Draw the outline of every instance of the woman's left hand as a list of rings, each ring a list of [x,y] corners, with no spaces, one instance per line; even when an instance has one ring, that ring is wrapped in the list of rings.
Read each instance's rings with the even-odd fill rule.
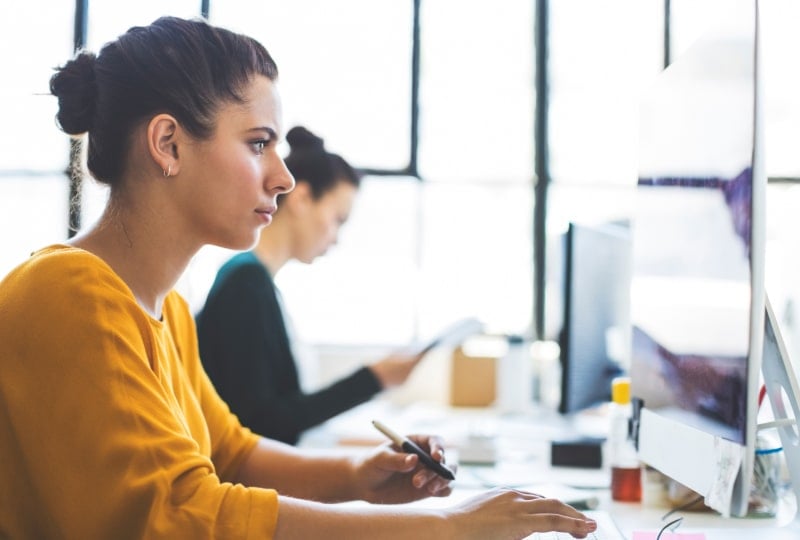
[[[451,492],[450,481],[442,477],[423,465],[416,455],[405,452],[391,443],[387,443],[377,448],[361,460],[356,467],[357,482],[360,487],[361,499],[374,503],[389,504],[404,503],[432,496],[441,497],[448,496]],[[429,452],[435,460],[445,464],[443,443],[438,436],[411,435],[409,438],[423,449]]]

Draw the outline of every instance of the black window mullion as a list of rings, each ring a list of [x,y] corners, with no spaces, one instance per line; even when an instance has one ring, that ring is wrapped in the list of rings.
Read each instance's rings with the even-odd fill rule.
[[[421,0],[412,0],[413,4],[412,31],[412,48],[411,53],[412,57],[411,68],[410,122],[409,159],[408,165],[402,169],[363,168],[359,170],[364,174],[372,176],[400,176],[413,177],[421,181],[418,168],[419,120],[419,93],[421,48],[420,25]]]
[[[77,138],[70,138],[70,152],[68,165],[66,171],[69,183],[68,216],[68,229],[67,234],[70,238],[76,234],[81,225],[81,201],[82,179],[82,168],[80,164],[82,142]],[[88,0],[76,0],[75,7],[73,42],[74,53],[86,47],[88,28]]]
[[[544,339],[545,291],[545,273],[547,194],[550,178],[548,152],[548,30],[548,0],[536,0],[534,19],[535,77],[535,92],[534,143],[535,152],[534,161],[534,172],[533,243],[532,250],[534,259],[533,264],[533,315],[534,335],[535,339]]]

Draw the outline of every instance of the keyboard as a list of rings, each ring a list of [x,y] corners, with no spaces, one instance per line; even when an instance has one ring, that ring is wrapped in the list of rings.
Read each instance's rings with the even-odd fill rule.
[[[596,520],[597,524],[597,529],[586,537],[587,540],[626,540],[625,537],[618,528],[610,514],[605,511],[594,510],[582,512],[589,518]],[[539,532],[526,537],[526,540],[574,540],[573,536],[567,533],[557,532]]]

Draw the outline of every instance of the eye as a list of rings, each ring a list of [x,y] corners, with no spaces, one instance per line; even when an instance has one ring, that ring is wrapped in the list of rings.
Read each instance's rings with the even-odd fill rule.
[[[271,142],[266,139],[256,139],[258,140],[251,141],[250,144],[253,149],[255,153],[261,155],[269,144]]]

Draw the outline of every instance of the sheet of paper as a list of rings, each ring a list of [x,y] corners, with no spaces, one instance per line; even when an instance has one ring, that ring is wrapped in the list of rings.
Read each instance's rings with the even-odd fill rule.
[[[456,321],[442,331],[429,341],[411,346],[406,351],[410,353],[426,353],[435,347],[444,346],[456,346],[469,337],[483,331],[484,327],[483,323],[478,319],[473,317],[469,317]]]
[[[733,487],[743,459],[742,449],[739,445],[716,436],[714,443],[714,450],[716,458],[716,477],[704,501],[708,506],[721,513],[723,517],[730,517],[730,509]]]

